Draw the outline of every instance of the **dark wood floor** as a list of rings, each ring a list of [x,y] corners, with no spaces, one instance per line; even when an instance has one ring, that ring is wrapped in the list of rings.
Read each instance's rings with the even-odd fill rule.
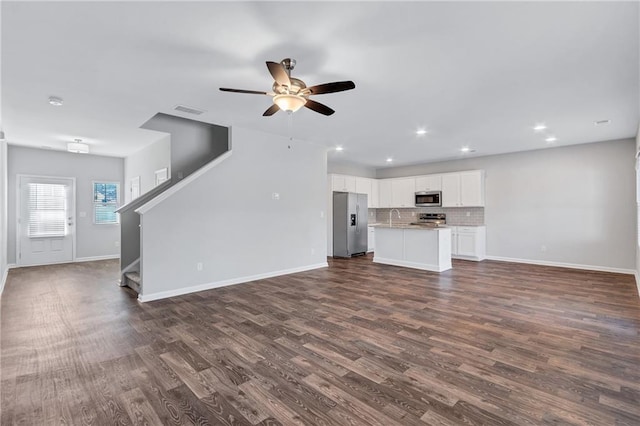
[[[2,425],[96,424],[177,424],[436,425],[540,425],[545,424],[640,425],[640,303],[632,276],[493,262],[454,261],[454,270],[439,274],[373,264],[370,257],[330,261],[330,268],[142,304],[116,283],[118,264],[110,261],[11,270],[2,299],[1,352]]]

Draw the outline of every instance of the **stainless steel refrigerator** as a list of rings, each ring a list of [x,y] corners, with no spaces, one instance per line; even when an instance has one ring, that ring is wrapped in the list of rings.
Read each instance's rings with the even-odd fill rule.
[[[357,254],[366,254],[368,246],[368,219],[367,194],[362,194],[343,192],[333,192],[333,257],[350,257]]]

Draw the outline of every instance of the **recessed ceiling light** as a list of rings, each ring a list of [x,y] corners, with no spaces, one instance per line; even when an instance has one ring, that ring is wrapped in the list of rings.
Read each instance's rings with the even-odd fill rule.
[[[388,161],[388,163],[393,161],[394,160],[390,157],[389,156],[386,160],[387,163]]]
[[[470,152],[470,148],[468,147],[463,147],[459,150],[464,153]]]
[[[421,128],[417,130],[416,131],[416,135],[421,136],[426,135],[428,133],[426,129],[422,128]]]
[[[611,123],[611,120],[607,119],[603,120],[596,121],[593,123],[597,126],[603,125],[607,125]]]
[[[534,131],[539,132],[547,129],[547,126],[543,123],[537,123],[533,128]]]
[[[555,136],[550,136],[545,139],[545,141],[548,143],[552,143],[558,140],[557,139]]]
[[[53,105],[54,106],[62,106],[64,101],[63,100],[62,98],[54,96],[50,96],[48,99],[49,104]]]
[[[337,151],[342,151],[345,149],[341,146],[336,146],[335,149]]]

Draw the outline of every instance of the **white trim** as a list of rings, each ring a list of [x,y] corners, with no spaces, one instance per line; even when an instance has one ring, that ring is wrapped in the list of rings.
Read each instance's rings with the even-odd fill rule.
[[[422,263],[413,262],[401,260],[384,258],[374,256],[373,263],[377,263],[410,268],[428,271],[435,272],[442,272],[451,269],[451,265],[449,262],[448,266],[441,267],[438,265],[430,265]]]
[[[146,302],[178,296],[232,285],[245,283],[258,280],[296,273],[328,267],[328,263],[324,262],[300,267],[242,277],[202,284],[194,286],[181,288],[162,292],[152,293],[148,295],[140,294],[137,299],[141,302]]]
[[[635,275],[636,286],[637,288],[639,299],[640,297],[640,275],[638,271],[635,271],[634,275]]]
[[[76,258],[73,262],[86,262],[103,260],[118,259],[120,258],[120,254],[116,254],[114,255],[93,256]]]
[[[7,267],[4,272],[0,281],[0,297],[2,296],[2,292],[3,292],[8,275],[9,268]]]
[[[232,151],[229,150],[191,174],[185,178],[140,207],[134,211],[142,216],[143,215],[160,203],[182,189],[184,187],[224,161],[232,155]]]
[[[116,255],[95,256],[89,257],[85,257],[77,258],[71,261],[66,261],[46,263],[36,264],[23,265],[15,264],[9,264],[8,269],[26,268],[53,265],[69,264],[104,260],[119,259],[120,255],[118,254]]]
[[[522,259],[487,255],[485,259],[499,261],[518,263],[547,266],[560,267],[565,268],[585,270],[617,273],[634,275],[635,273],[634,269],[616,268],[604,266],[577,264],[538,260]]]

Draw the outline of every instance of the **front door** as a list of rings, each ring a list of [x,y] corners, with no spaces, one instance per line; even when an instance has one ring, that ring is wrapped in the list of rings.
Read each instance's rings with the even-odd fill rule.
[[[75,198],[74,180],[70,178],[40,177],[31,176],[19,176],[19,202],[20,210],[18,220],[18,243],[17,264],[23,266],[69,262],[73,261],[73,249],[75,226]]]

